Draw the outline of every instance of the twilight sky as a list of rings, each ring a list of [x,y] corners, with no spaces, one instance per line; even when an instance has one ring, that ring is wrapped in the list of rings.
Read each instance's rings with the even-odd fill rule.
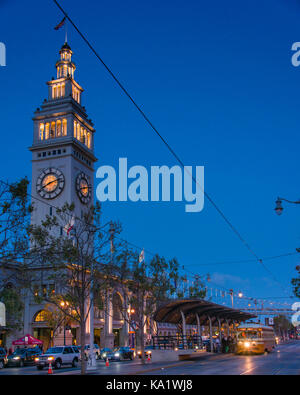
[[[165,0],[161,1],[115,0],[91,1],[61,0],[62,5],[147,114],[159,130],[188,166],[205,166],[205,189],[259,256],[264,258],[294,252],[300,245],[300,207],[286,204],[282,217],[274,215],[275,201],[278,195],[293,200],[299,199],[299,146],[300,68],[292,67],[292,43],[300,41],[300,1],[292,0],[201,1],[197,0]],[[170,258],[176,256],[189,271],[201,274],[211,273],[211,288],[242,290],[246,296],[258,298],[291,296],[290,278],[294,275],[299,259],[297,255],[264,261],[286,292],[276,283],[270,273],[255,261],[247,250],[210,203],[206,200],[203,212],[190,214],[185,212],[184,203],[107,203],[103,205],[105,219],[121,220],[124,227],[123,237],[137,245]],[[55,63],[64,40],[64,29],[57,32],[53,29],[63,16],[51,0],[43,1],[0,0],[0,39],[7,47],[7,67],[0,67],[1,155],[1,179],[15,180],[26,175],[31,178],[31,155],[28,149],[32,142],[32,113],[47,96],[46,82],[56,75]],[[158,165],[174,166],[176,162],[70,25],[68,35],[77,68],[75,78],[84,88],[83,104],[96,127],[95,152],[100,161],[95,166],[106,165],[117,166],[119,157],[127,157],[129,166],[140,165],[147,167]],[[289,302],[283,299],[273,299],[282,303]]]

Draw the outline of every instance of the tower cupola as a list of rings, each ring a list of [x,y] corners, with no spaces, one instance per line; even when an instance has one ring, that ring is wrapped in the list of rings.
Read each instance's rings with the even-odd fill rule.
[[[70,47],[67,42],[62,46],[62,47],[59,53],[60,55],[60,60],[56,63],[57,73],[57,78],[71,77],[73,80],[76,68],[75,64],[72,61],[72,55],[73,53]]]

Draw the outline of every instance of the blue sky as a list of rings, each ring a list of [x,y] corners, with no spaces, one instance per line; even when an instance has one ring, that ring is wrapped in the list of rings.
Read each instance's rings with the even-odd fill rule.
[[[134,0],[85,1],[60,0],[62,5],[149,116],[159,130],[187,165],[205,165],[205,189],[260,257],[267,257],[293,252],[300,246],[299,207],[286,204],[282,217],[275,216],[274,203],[278,195],[294,200],[299,199],[299,145],[300,69],[291,65],[291,45],[300,39],[300,1],[292,0],[229,1],[163,0],[140,1]],[[249,297],[287,296],[291,294],[290,280],[300,259],[296,256],[267,261],[266,265],[287,290],[285,294],[264,268],[255,262],[235,264],[229,262],[253,259],[248,251],[207,200],[204,210],[197,214],[187,214],[182,203],[106,203],[103,208],[105,217],[121,221],[124,226],[124,237],[137,245],[170,258],[174,256],[190,271],[202,274],[210,273],[214,284],[237,291],[241,290]],[[0,67],[1,148],[1,179],[14,180],[25,175],[31,177],[30,153],[27,148],[32,144],[32,114],[47,95],[46,82],[56,75],[54,66],[64,39],[64,30],[57,32],[52,29],[63,17],[52,1],[0,0],[0,40],[7,46],[7,67]],[[161,143],[74,30],[69,26],[69,40],[77,67],[75,78],[85,89],[83,102],[98,131],[95,140],[98,165],[116,165],[119,157],[127,157],[130,165],[176,165],[175,160]]]

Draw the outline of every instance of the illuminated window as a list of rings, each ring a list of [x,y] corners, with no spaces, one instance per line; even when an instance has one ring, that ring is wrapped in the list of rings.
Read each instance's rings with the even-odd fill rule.
[[[44,134],[45,126],[42,122],[40,125],[40,129],[39,136],[40,140],[44,140]]]
[[[67,136],[67,120],[65,119],[63,119],[62,126],[63,124],[62,130],[62,134],[63,136]]]
[[[74,121],[74,138],[78,137],[77,136],[77,123],[78,122]]]
[[[91,148],[91,133],[88,133],[87,136],[87,145],[90,150]]]
[[[60,137],[62,134],[62,124],[60,120],[58,120],[57,123],[57,137]]]
[[[56,123],[54,122],[52,122],[51,125],[50,138],[55,138],[56,127]]]
[[[81,131],[80,138],[81,143],[85,144],[84,143],[84,131],[83,127],[81,127]]]
[[[39,312],[35,317],[34,322],[38,323],[47,322],[47,315],[46,311],[43,310]]]
[[[78,122],[77,125],[77,139],[80,140],[80,126]]]
[[[48,140],[49,138],[50,124],[48,123],[46,123],[45,132],[45,139]]]
[[[64,97],[65,95],[65,84],[62,84],[61,89],[61,96]]]
[[[52,92],[53,90],[52,98],[55,99],[56,99],[57,91],[57,90],[56,86],[53,86]]]

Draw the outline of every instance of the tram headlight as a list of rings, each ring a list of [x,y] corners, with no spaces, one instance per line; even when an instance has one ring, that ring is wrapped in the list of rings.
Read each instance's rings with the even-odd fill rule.
[[[244,344],[245,348],[250,348],[250,343],[249,342],[245,342]]]

